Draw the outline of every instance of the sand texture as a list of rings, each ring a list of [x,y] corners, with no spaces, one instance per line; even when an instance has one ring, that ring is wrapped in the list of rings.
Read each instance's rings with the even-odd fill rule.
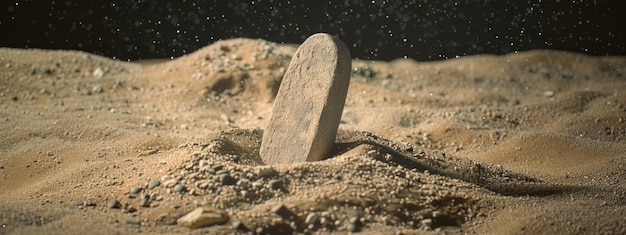
[[[404,58],[388,62],[353,60],[350,85],[333,152],[323,161],[265,166],[259,154],[263,131],[269,119],[273,100],[296,47],[247,38],[221,41],[179,58],[161,61],[121,62],[82,52],[0,48],[0,234],[195,234],[254,233],[289,234],[293,233],[434,234],[626,234],[626,57],[596,57],[566,52],[538,50],[498,56],[489,55],[471,56],[437,62],[419,62]],[[206,212],[218,222],[207,227],[192,229],[177,224],[177,220],[198,207],[217,209]]]

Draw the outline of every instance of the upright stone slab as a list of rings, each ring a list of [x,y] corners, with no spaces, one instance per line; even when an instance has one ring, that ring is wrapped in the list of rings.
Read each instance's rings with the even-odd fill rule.
[[[285,74],[274,102],[271,116],[263,136],[260,152],[260,156],[266,164],[276,164],[323,160],[333,148],[349,85],[351,69],[351,59],[349,51],[343,42],[329,34],[319,33],[311,36],[297,49]]]

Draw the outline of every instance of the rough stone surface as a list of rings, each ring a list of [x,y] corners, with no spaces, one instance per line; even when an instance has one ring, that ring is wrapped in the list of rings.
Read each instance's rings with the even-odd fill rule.
[[[329,34],[319,33],[311,36],[300,46],[294,55],[282,81],[273,106],[272,114],[263,136],[260,152],[260,156],[266,164],[277,164],[324,160],[333,147],[339,123],[341,118],[350,81],[351,61],[350,53],[344,43]]]
[[[229,218],[225,211],[213,207],[205,206],[197,208],[184,216],[178,219],[177,222],[178,225],[195,229],[196,228],[204,227],[213,225],[218,224],[223,224],[227,222]]]

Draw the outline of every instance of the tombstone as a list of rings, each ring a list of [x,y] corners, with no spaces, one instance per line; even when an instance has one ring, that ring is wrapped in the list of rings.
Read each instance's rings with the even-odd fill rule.
[[[318,33],[307,38],[295,53],[280,85],[273,107],[270,119],[263,135],[260,151],[260,156],[266,164],[276,164],[323,160],[332,151],[343,109],[349,85],[351,69],[351,56],[344,43],[331,35],[323,33]]]

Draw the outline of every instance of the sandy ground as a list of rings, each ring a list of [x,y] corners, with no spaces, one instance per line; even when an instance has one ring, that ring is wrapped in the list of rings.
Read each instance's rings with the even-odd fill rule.
[[[221,41],[183,57],[165,61],[121,62],[81,52],[0,48],[0,234],[12,234],[247,233],[338,233],[361,232],[365,234],[626,234],[626,57],[596,57],[557,51],[530,51],[500,56],[485,55],[422,63],[405,58],[388,62],[354,60],[352,78],[334,153],[325,161],[265,166],[257,155],[262,133],[271,112],[272,101],[295,47],[246,38]],[[226,223],[193,230],[176,224],[177,219],[203,204],[224,210],[229,219]]]

